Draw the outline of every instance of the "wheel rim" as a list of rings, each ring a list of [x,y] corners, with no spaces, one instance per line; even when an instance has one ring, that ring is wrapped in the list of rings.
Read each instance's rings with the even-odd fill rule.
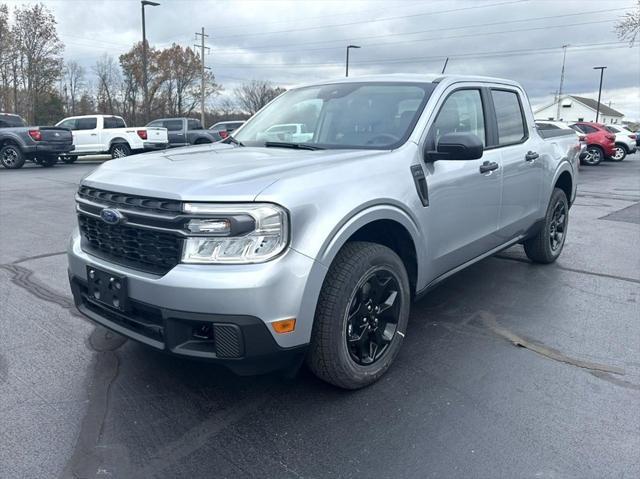
[[[396,332],[400,315],[401,303],[399,281],[394,273],[384,268],[378,268],[365,276],[357,285],[351,298],[346,316],[346,341],[347,349],[352,360],[360,365],[368,366],[378,361],[387,352]]]
[[[122,158],[127,156],[125,149],[122,147],[114,147],[113,152],[113,157],[116,158]]]
[[[616,147],[614,151],[613,159],[615,160],[619,160],[623,158],[624,156],[624,151],[622,147]]]
[[[18,154],[16,150],[12,148],[8,148],[4,150],[2,157],[2,163],[6,166],[11,167],[15,165],[17,163],[18,159]]]
[[[593,164],[599,162],[600,158],[600,151],[597,149],[588,149],[585,158],[585,162],[589,164]]]
[[[549,229],[549,238],[551,250],[555,252],[559,250],[563,243],[565,238],[567,222],[566,205],[561,201],[559,201],[554,208]]]

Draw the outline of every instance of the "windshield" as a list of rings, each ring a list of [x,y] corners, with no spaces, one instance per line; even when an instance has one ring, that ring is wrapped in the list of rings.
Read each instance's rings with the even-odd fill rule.
[[[429,83],[380,83],[366,82],[321,85],[290,90],[275,100],[245,124],[233,137],[246,146],[268,146],[273,143],[290,143],[337,149],[392,149],[404,143],[409,136],[429,97],[436,85]]]

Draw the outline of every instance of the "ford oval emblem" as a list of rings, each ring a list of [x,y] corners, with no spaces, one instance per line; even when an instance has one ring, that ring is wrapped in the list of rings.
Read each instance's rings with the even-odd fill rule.
[[[123,214],[117,209],[105,208],[100,212],[100,216],[102,220],[106,223],[111,225],[115,225],[121,223],[125,218]]]

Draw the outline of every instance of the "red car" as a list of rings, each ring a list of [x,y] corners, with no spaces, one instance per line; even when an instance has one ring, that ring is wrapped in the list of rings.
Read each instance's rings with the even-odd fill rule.
[[[615,135],[608,131],[603,124],[592,122],[579,122],[571,125],[571,128],[585,135],[587,144],[586,153],[582,162],[588,165],[595,166],[605,159],[611,158],[615,152]]]

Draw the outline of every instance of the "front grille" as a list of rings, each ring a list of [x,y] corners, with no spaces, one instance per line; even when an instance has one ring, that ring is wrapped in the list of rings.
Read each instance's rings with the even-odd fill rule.
[[[83,241],[82,248],[95,255],[132,268],[157,274],[165,274],[180,262],[182,241],[180,237],[170,233],[121,225],[110,225],[97,218],[79,213],[79,226]]]
[[[93,188],[85,186],[81,186],[78,191],[78,196],[84,199],[98,203],[107,207],[120,207],[128,210],[163,213],[180,213],[182,210],[182,205],[180,201],[146,197],[107,191]]]

